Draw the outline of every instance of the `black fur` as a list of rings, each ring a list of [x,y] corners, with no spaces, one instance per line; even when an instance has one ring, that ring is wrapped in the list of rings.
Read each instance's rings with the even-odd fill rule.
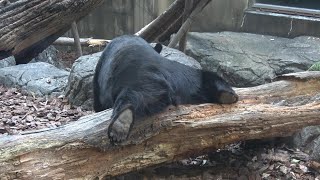
[[[157,43],[154,48],[156,52],[157,51],[159,54],[161,52],[163,47],[162,48],[162,44],[158,43]]]
[[[214,73],[206,71],[195,69],[177,62],[169,60],[159,55],[160,49],[158,44],[154,49],[145,41],[137,36],[125,35],[112,40],[105,49],[96,67],[93,83],[94,95],[94,110],[98,112],[109,108],[113,108],[112,122],[109,128],[109,137],[112,143],[116,143],[125,140],[129,132],[127,132],[123,135],[119,135],[120,128],[116,129],[113,124],[125,109],[131,108],[133,115],[133,123],[137,119],[147,116],[153,115],[162,111],[169,105],[209,103],[220,103],[226,104],[238,102],[238,97],[226,81]]]

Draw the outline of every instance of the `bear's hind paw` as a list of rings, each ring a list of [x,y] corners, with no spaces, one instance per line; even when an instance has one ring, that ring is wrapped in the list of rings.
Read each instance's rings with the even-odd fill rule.
[[[114,144],[120,143],[126,140],[128,136],[132,126],[134,118],[133,116],[133,112],[131,108],[127,108],[123,110],[118,114],[118,115],[113,118],[111,123],[108,129],[108,136],[110,140],[111,143]]]

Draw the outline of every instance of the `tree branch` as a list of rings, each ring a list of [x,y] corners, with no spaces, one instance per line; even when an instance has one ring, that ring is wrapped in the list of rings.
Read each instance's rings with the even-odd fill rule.
[[[192,12],[188,18],[183,24],[177,33],[170,42],[168,46],[172,48],[176,46],[176,45],[184,34],[186,34],[189,30],[194,20],[194,17],[202,11],[202,9],[212,0],[200,0],[196,7]]]
[[[105,47],[107,43],[111,42],[111,40],[102,39],[84,38],[80,38],[79,41],[81,46],[92,47],[100,46],[101,47]],[[75,40],[74,42],[74,38],[63,37],[59,37],[55,42],[54,40],[53,45],[70,46],[74,46]]]
[[[169,8],[154,20],[135,34],[135,35],[139,36],[143,38],[148,42],[152,42],[153,41],[163,32],[170,27],[170,26],[174,21],[174,20],[178,19],[182,16],[184,8],[184,5],[185,1],[183,0],[175,0],[169,7]]]

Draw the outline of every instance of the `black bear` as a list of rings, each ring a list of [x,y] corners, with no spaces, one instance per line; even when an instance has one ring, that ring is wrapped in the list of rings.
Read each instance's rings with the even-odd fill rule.
[[[154,48],[140,37],[132,35],[125,35],[116,38],[111,41],[104,50],[96,67],[93,81],[94,101],[94,110],[98,112],[109,108],[113,108],[111,123],[108,130],[108,135],[112,144],[120,143],[126,139],[135,120],[161,112],[170,105],[210,103],[229,104],[234,103],[238,101],[238,97],[229,84],[215,73],[193,68],[174,61],[169,60],[159,54],[163,46],[159,44]]]

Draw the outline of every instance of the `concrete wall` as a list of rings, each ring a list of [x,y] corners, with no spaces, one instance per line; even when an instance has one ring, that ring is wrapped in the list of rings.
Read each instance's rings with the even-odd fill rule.
[[[89,37],[109,39],[119,35],[137,32],[139,30],[150,22],[168,8],[174,0],[105,0],[105,3],[79,22],[78,27],[81,37]],[[239,28],[244,10],[247,6],[248,0],[212,0],[197,18],[192,28],[193,31],[207,31],[212,32],[228,30],[231,31],[239,29]],[[71,36],[70,31],[66,35]]]
[[[310,36],[320,37],[319,28],[320,30],[320,19],[307,17],[288,15],[283,15],[272,13],[260,12],[252,11],[248,11],[245,16],[243,25],[240,31],[261,34],[292,38],[294,37],[307,35]]]
[[[208,4],[206,8],[200,13],[196,19],[194,25],[193,23],[192,31],[205,32],[229,31],[238,31],[240,28],[244,11],[248,6],[248,0],[212,0],[212,2]]]
[[[320,37],[319,28],[320,30],[320,19],[318,18],[306,17],[294,15],[284,15],[273,13],[256,11],[251,9],[251,5],[253,4],[255,0],[213,0],[204,10],[197,18],[192,28],[193,31],[206,32],[233,31],[246,32],[260,34],[271,35],[291,38],[304,35]]]
[[[175,0],[105,0],[104,4],[100,7],[96,9],[91,13],[80,21],[78,22],[78,26],[79,32],[81,37],[88,37],[108,39],[124,34],[130,34],[135,32],[139,30],[150,22],[154,19],[165,10]],[[71,32],[69,31],[66,35],[71,37]]]
[[[309,18],[297,18],[293,16],[279,16],[268,13],[256,13],[256,11],[250,11],[250,6],[255,0],[212,0],[202,12],[196,18],[191,30],[199,32],[238,31],[273,35],[287,37],[293,37],[301,35],[305,35],[320,36],[318,30],[320,27],[320,20]],[[124,34],[131,34],[136,32],[146,25],[168,8],[168,6],[175,0],[105,0],[104,4],[79,22],[80,37],[90,37],[108,39]],[[66,34],[71,37],[71,33],[69,32]]]

